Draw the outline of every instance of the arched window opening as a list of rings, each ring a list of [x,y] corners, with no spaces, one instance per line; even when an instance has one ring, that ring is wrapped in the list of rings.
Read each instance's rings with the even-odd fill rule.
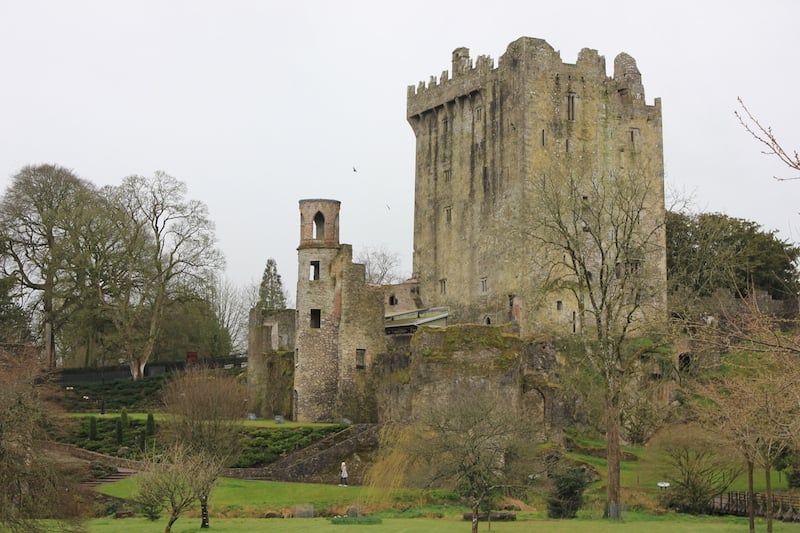
[[[314,217],[313,222],[313,231],[312,238],[316,240],[320,240],[325,238],[324,232],[325,218],[321,212],[317,212]]]

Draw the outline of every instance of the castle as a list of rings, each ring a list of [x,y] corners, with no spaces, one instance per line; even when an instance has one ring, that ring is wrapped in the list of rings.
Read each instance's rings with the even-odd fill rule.
[[[635,226],[648,228],[651,245],[617,262],[616,269],[633,270],[659,282],[666,280],[661,100],[647,106],[640,74],[634,59],[623,52],[615,58],[613,78],[606,75],[605,59],[594,50],[582,49],[575,64],[563,63],[558,52],[541,39],[520,38],[509,45],[496,68],[489,57],[480,55],[474,65],[466,47],[453,51],[451,71],[407,89],[407,117],[416,137],[413,277],[403,284],[377,287],[365,283],[365,266],[352,263],[352,246],[339,242],[339,201],[323,199],[301,200],[296,310],[251,313],[249,377],[254,400],[264,415],[283,414],[303,422],[354,418],[375,421],[388,407],[375,400],[376,383],[392,369],[376,372],[372,365],[384,354],[401,353],[414,359],[408,336],[422,325],[469,324],[499,327],[522,338],[548,332],[581,332],[579,297],[553,280],[566,278],[575,261],[542,245],[550,238],[543,235],[557,207],[549,191],[569,191],[574,201],[566,208],[589,239],[592,229],[588,214],[627,178],[644,185]],[[658,290],[647,295],[649,313],[664,313],[667,292]],[[288,354],[282,366],[275,358],[276,353]]]

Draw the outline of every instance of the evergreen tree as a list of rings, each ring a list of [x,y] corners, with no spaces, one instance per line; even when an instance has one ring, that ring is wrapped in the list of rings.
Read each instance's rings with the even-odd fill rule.
[[[261,283],[259,287],[259,298],[258,307],[267,310],[277,310],[286,308],[286,297],[280,276],[277,271],[276,261],[272,258],[268,258],[266,264]]]

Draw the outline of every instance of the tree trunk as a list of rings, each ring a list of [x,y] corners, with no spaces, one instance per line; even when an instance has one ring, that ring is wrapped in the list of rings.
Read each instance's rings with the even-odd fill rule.
[[[620,472],[621,464],[620,431],[618,396],[615,392],[607,392],[605,412],[606,418],[607,462],[606,518],[614,520],[620,519],[621,487]]]
[[[144,377],[144,371],[146,362],[139,358],[134,358],[129,361],[129,366],[131,374],[133,381],[136,381]]]
[[[754,463],[752,459],[748,458],[747,460],[748,480],[748,487],[747,496],[748,500],[747,505],[748,518],[749,522],[749,533],[755,533],[755,504],[754,500],[755,496],[754,491]]]
[[[773,533],[773,498],[771,482],[771,465],[767,464],[765,467],[765,482],[766,504],[766,513],[767,533]]]
[[[164,533],[171,533],[171,528],[175,522],[176,522],[180,515],[175,513],[172,513],[165,527]]]
[[[208,503],[208,496],[204,494],[200,496],[201,508],[201,528],[209,528],[210,526],[209,522]]]
[[[478,533],[479,515],[479,501],[474,501],[472,508],[472,526],[471,533]]]

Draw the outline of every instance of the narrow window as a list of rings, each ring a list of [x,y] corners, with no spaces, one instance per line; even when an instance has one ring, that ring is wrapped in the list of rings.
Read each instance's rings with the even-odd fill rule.
[[[393,294],[389,296],[389,304],[390,306],[394,306],[398,304],[399,302],[398,298]]]
[[[444,208],[445,214],[445,220],[448,224],[450,223],[452,219],[451,206],[448,206]]]
[[[485,277],[484,277],[480,279],[481,285],[481,292],[487,292],[488,286],[488,279]]]
[[[576,312],[573,311],[572,314],[572,333],[576,333],[577,331],[577,321]]]
[[[513,309],[514,305],[515,295],[511,294],[509,294],[508,297],[508,301],[509,309]]]
[[[543,129],[541,132],[541,145],[544,146],[545,146],[546,142],[546,131]]]
[[[318,239],[320,240],[324,239],[324,231],[325,217],[321,212],[317,212],[313,219],[313,229],[312,238],[316,240]]]
[[[445,293],[446,295],[446,279],[440,279],[439,282],[440,290],[440,294],[444,295]]]
[[[576,116],[576,93],[568,93],[567,98],[567,119],[571,121],[575,120]]]
[[[360,348],[356,350],[356,369],[366,369],[366,350]]]
[[[310,261],[310,269],[309,280],[320,280],[320,261]]]
[[[449,182],[451,178],[451,169],[446,169],[445,168],[444,173],[445,182]]]
[[[482,120],[482,107],[476,107],[475,110],[475,121],[477,122]]]
[[[570,140],[568,139],[566,139],[565,144],[565,151],[568,152],[570,151]]]
[[[563,310],[563,302],[559,300],[559,301],[556,302],[556,307],[557,311],[559,311]]]
[[[633,151],[638,151],[640,143],[640,130],[637,128],[630,128],[630,139],[631,147]]]
[[[321,327],[321,309],[310,309],[310,327],[316,329]]]
[[[448,132],[448,128],[449,122],[447,118],[444,118],[442,121],[442,128],[444,133],[446,133]]]

